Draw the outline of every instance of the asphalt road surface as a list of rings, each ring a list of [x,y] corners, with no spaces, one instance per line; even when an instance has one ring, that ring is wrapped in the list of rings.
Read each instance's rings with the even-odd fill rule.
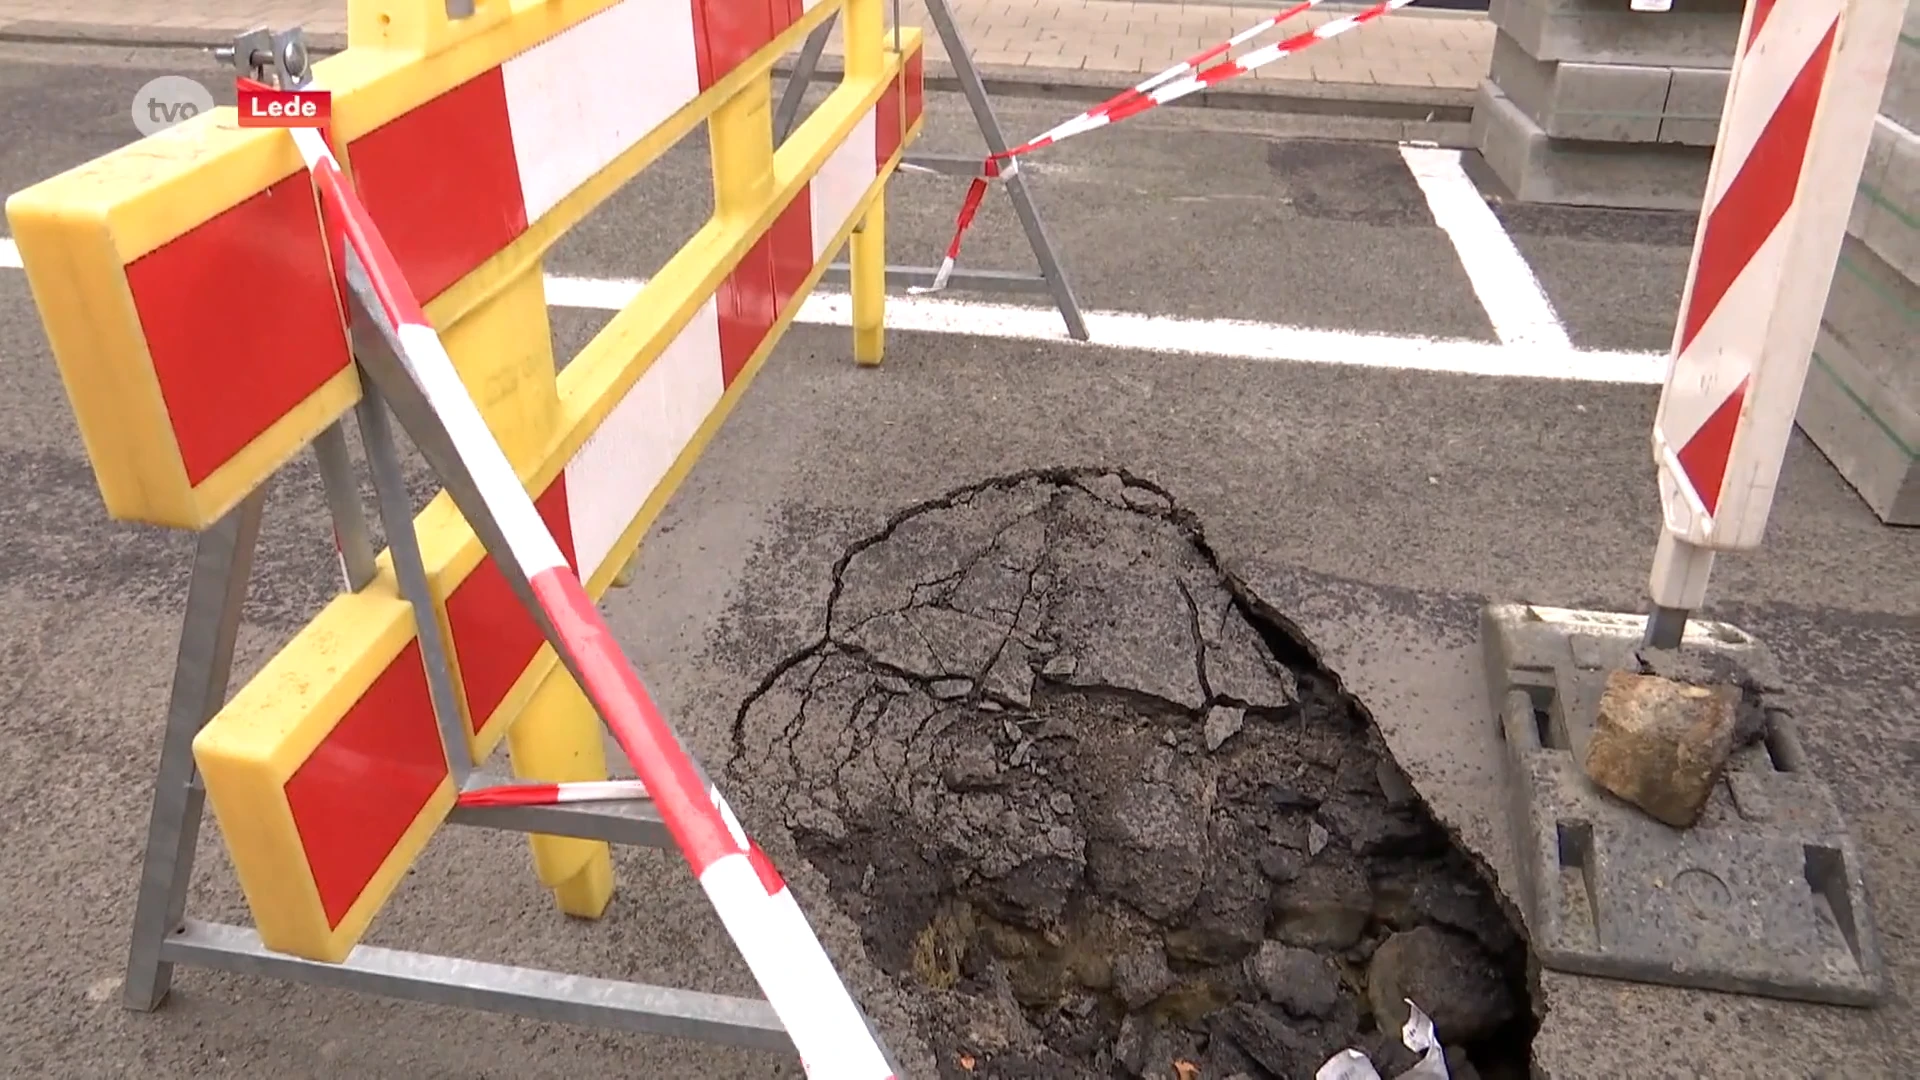
[[[1497,868],[1512,864],[1497,812],[1497,754],[1476,660],[1476,608],[1484,597],[1638,611],[1657,524],[1647,441],[1657,390],[1648,384],[1492,377],[1343,363],[1304,364],[1066,344],[1054,339],[895,332],[882,369],[856,370],[843,328],[796,326],[647,541],[634,585],[606,605],[623,642],[697,751],[718,763],[735,710],[772,664],[818,634],[832,560],[900,508],[992,475],[1052,465],[1120,466],[1160,483],[1200,516],[1220,557],[1299,624],[1378,719],[1429,801]],[[0,878],[0,1075],[62,1077],[799,1076],[798,1067],[770,1056],[370,998],[187,969],[159,1014],[125,1012],[117,994],[185,579],[186,538],[106,521],[21,274],[0,268],[0,482],[8,512],[0,571],[0,842],[7,860]],[[1545,975],[1537,1063],[1552,1078],[1911,1076],[1920,1057],[1912,998],[1920,959],[1913,772],[1920,763],[1920,535],[1881,527],[1816,451],[1795,438],[1765,551],[1720,561],[1709,611],[1758,635],[1782,661],[1816,769],[1834,784],[1864,856],[1894,991],[1884,1011],[1815,1008]],[[1396,146],[1301,138],[1297,119],[1168,111],[1051,150],[1029,173],[1086,305],[1186,322],[1202,354],[1209,320],[1238,319],[1328,331],[1497,341],[1497,327]],[[599,926],[564,920],[534,882],[522,844],[509,836],[444,831],[374,928],[371,942],[713,990],[749,992],[750,981],[678,860],[645,850],[616,856],[623,889]],[[1670,336],[1694,222],[1686,217],[1530,209],[1499,213],[1578,350],[1660,350]],[[0,189],[9,192],[128,140],[133,89],[157,73],[201,73],[195,57],[35,46],[0,52]],[[551,258],[553,272],[612,279],[648,275],[707,213],[704,149],[688,145],[597,214]],[[319,488],[303,462],[276,489],[242,644],[242,678],[324,602],[334,576]],[[943,247],[959,183],[907,176],[889,206],[892,251],[925,262]],[[787,866],[831,952],[862,991],[878,981],[845,920],[816,901],[818,876]],[[209,828],[190,907],[197,917],[239,921],[245,911]],[[966,251],[972,265],[1025,265],[1009,210],[995,200]],[[928,148],[971,149],[963,102],[933,96]],[[604,322],[605,312],[555,309],[555,341],[567,356]],[[1062,107],[1025,101],[1000,108],[1016,137],[1064,119]]]

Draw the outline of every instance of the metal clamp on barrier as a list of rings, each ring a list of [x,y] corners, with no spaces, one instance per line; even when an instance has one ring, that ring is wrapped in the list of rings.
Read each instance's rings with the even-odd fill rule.
[[[885,185],[920,128],[920,33],[906,29],[889,49],[879,0],[777,0],[744,19],[728,0],[555,0],[539,5],[353,0],[347,51],[309,66],[298,32],[244,34],[222,58],[270,91],[326,96],[326,112],[289,110],[285,131],[220,108],[22,191],[7,202],[8,219],[110,515],[200,532],[133,936],[127,1003],[151,1010],[166,996],[173,963],[199,963],[426,1000],[767,1047],[808,1046],[807,1065],[825,1069],[862,1034],[827,1041],[780,1020],[804,984],[756,958],[768,942],[742,939],[730,895],[816,964],[826,963],[790,896],[713,791],[704,810],[685,802],[689,772],[648,778],[660,800],[458,809],[459,793],[496,783],[475,771],[505,739],[520,777],[550,784],[606,781],[602,715],[645,776],[676,761],[671,730],[639,755],[633,710],[646,694],[615,651],[587,657],[531,581],[549,573],[573,582],[589,615],[837,254],[851,239],[856,360],[878,364],[883,346]],[[688,856],[773,1003],[620,984],[360,946],[360,938],[435,830],[446,820],[531,831],[537,873],[567,913],[597,918],[615,888],[607,841],[677,846]],[[547,250],[613,192],[702,124],[712,148],[714,215],[557,376],[540,263]],[[319,463],[347,587],[222,707],[267,480],[311,444]],[[838,15],[846,28],[847,78],[777,149],[770,125],[772,64]],[[211,801],[258,931],[183,918],[202,797]],[[448,489],[410,520],[385,400],[421,447],[443,438],[458,453],[428,457]],[[355,409],[390,550],[374,551],[341,423]],[[729,837],[762,884],[746,901],[709,880],[717,838]],[[529,564],[521,541],[552,547],[552,567]],[[260,340],[280,343],[273,365],[257,362]]]

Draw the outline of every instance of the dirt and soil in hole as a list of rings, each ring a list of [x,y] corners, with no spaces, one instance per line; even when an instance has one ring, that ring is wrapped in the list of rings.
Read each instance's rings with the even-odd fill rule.
[[[1342,1047],[1361,1048],[1389,1078],[1414,1061],[1397,1039],[1408,997],[1432,1015],[1457,1078],[1523,1076],[1533,1019],[1526,995],[1525,948],[1481,872],[1433,819],[1389,756],[1374,725],[1288,625],[1218,566],[1195,520],[1159,488],[1125,475],[1060,470],[996,479],[913,508],[850,550],[836,568],[825,638],[784,662],[740,710],[730,771],[743,780],[782,776],[780,812],[801,850],[825,875],[879,965],[908,988],[944,1077],[1306,1078]]]

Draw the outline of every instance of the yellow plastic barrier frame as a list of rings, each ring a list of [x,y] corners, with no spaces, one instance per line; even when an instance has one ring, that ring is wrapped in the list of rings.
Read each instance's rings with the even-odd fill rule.
[[[190,332],[208,352],[240,351],[260,360],[296,352],[311,366],[335,343],[306,340],[333,334],[344,357],[337,302],[316,291],[304,296],[297,311],[265,308],[279,298],[196,294],[188,281],[165,301],[207,314],[207,325],[180,329],[144,324],[128,279],[143,259],[213,223],[222,223],[222,255],[236,252],[235,231],[268,230],[276,247],[247,254],[296,261],[309,279],[322,280],[329,271],[301,158],[283,131],[239,127],[233,109],[222,107],[79,166],[9,197],[5,210],[108,511],[115,518],[201,531],[219,520],[358,400],[357,376],[346,365],[287,407],[261,434],[219,458],[219,467],[200,477],[176,434],[150,351],[154,336]],[[352,142],[621,0],[483,0],[469,19],[449,20],[436,0],[350,0],[350,48],[315,64],[316,83],[332,91],[334,144],[346,149]],[[485,302],[603,200],[748,85],[766,78],[775,60],[843,5],[830,0],[811,9],[549,212],[491,260],[429,305],[428,313],[443,330]]]
[[[558,378],[556,435],[536,458],[517,462],[530,492],[546,491],[585,441],[859,123],[889,93],[922,44],[918,31],[902,31],[902,55],[884,51],[877,0],[847,0],[849,55],[865,48],[841,86],[775,153],[771,141],[769,67],[834,6],[819,7],[561,204],[550,216],[428,305],[430,319],[458,338],[460,322],[494,304],[529,308],[527,280],[537,282],[538,257],[563,231],[702,120],[710,118],[716,189],[716,214],[562,372]],[[442,776],[345,912],[327,910],[286,794],[287,784],[369,693],[384,693],[380,676],[413,654],[413,620],[383,555],[379,580],[362,594],[335,599],[235,697],[196,739],[195,754],[244,891],[267,947],[319,960],[339,961],[350,951],[448,812],[454,796],[451,780]],[[856,223],[868,223],[860,242],[878,244],[883,187],[921,125],[916,117],[849,220],[675,464],[587,584],[590,594],[601,596],[747,387]],[[483,558],[482,547],[443,493],[416,520],[423,553],[446,627],[445,600]],[[544,645],[503,703],[472,738],[475,760],[485,757],[538,695],[577,693]],[[881,271],[876,249],[856,273],[856,301],[867,338],[861,359],[877,361]],[[439,63],[421,62],[418,75],[444,86]]]

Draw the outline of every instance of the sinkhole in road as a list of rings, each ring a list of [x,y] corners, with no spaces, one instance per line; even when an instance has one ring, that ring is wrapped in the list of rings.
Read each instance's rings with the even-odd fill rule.
[[[858,926],[871,958],[905,989],[943,1077],[1307,1079],[1330,1054],[1355,1046],[1390,1077],[1414,1062],[1397,1037],[1408,997],[1433,1016],[1455,1077],[1524,1077],[1533,1027],[1523,942],[1483,871],[1434,819],[1389,754],[1375,725],[1288,621],[1221,568],[1195,519],[1158,486],[1121,472],[1065,468],[991,479],[906,510],[838,560],[823,638],[782,662],[739,710],[729,771],[747,782],[774,780],[784,824]]]

